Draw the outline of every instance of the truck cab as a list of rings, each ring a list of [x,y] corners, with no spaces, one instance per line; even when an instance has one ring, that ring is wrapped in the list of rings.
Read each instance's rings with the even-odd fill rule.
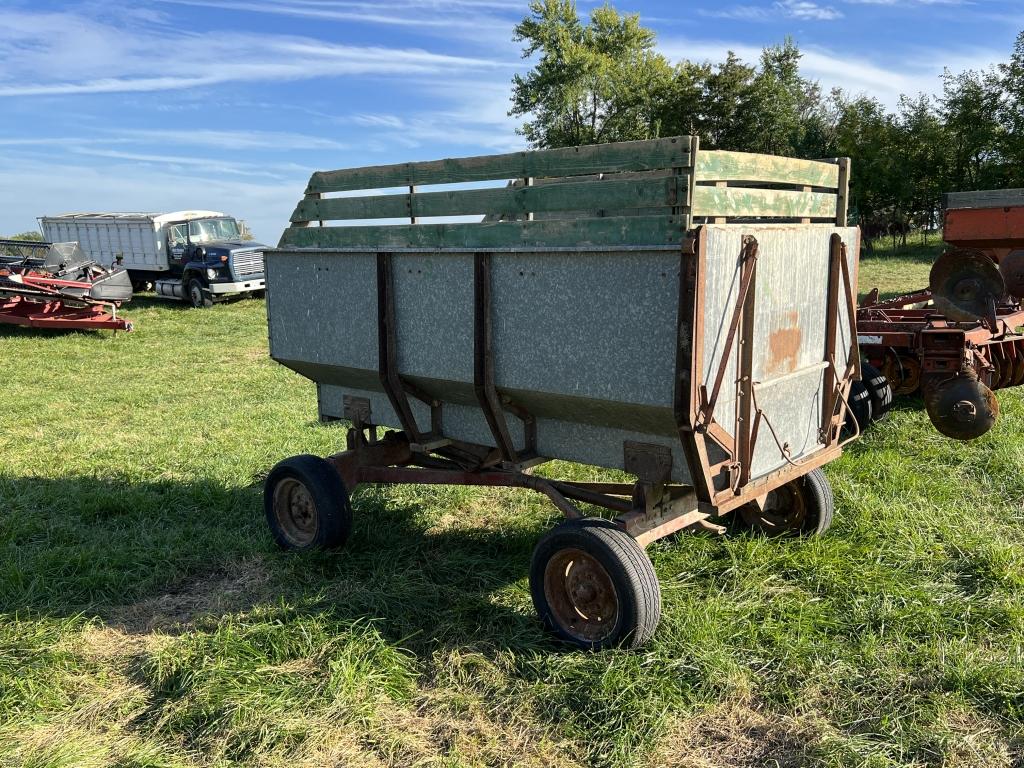
[[[265,288],[262,253],[267,246],[256,242],[242,240],[242,229],[236,219],[228,216],[211,216],[172,222],[165,225],[166,239],[165,247],[171,274],[180,281],[176,286],[166,285],[165,290],[179,289],[174,294],[196,307],[210,306],[216,298],[231,294],[240,294],[261,291]],[[163,293],[159,282],[156,291]]]

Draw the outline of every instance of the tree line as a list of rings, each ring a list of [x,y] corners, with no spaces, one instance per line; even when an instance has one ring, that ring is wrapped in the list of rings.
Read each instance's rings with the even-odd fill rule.
[[[580,18],[573,0],[536,0],[530,4],[530,14],[515,27],[515,40],[522,43],[524,57],[536,57],[532,70],[513,79],[511,115],[526,118],[519,131],[533,147],[542,148],[698,134],[703,148],[765,153],[805,158],[852,157],[853,171],[850,195],[851,218],[873,235],[934,228],[940,225],[942,195],[946,192],[1024,186],[1024,31],[1019,35],[1007,61],[983,71],[943,72],[940,93],[904,95],[892,110],[870,94],[851,94],[837,87],[825,92],[818,82],[804,77],[800,72],[801,51],[792,38],[763,49],[758,63],[746,63],[730,51],[722,62],[670,61],[657,51],[655,32],[642,26],[638,14],[621,14],[609,4],[594,10],[586,20]]]

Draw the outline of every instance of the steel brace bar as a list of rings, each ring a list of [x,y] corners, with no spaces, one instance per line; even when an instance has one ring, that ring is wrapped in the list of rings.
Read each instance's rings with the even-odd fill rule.
[[[535,458],[537,454],[536,418],[524,409],[504,400],[498,393],[495,382],[493,347],[493,330],[491,288],[491,253],[477,252],[474,258],[474,391],[501,456],[506,462],[517,463]],[[522,454],[517,453],[505,416],[505,410],[510,411],[524,423],[525,448]]]
[[[402,380],[398,372],[396,320],[392,253],[377,253],[378,362],[380,381],[395,411],[403,430],[417,444],[426,442],[426,435],[419,429],[408,398],[409,392],[431,407],[432,432],[440,437],[440,403]]]
[[[702,399],[699,425],[705,428],[713,421],[715,409],[739,327],[754,279],[756,262],[758,255],[758,242],[753,236],[745,236],[740,257],[741,263],[741,279],[739,293],[729,327],[716,377],[710,395],[706,395],[705,387],[701,387]]]

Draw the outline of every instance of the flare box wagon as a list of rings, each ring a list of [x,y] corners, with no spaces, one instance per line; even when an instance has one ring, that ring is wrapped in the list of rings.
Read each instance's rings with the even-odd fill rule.
[[[686,528],[720,529],[712,520],[734,514],[750,526],[771,532],[822,532],[832,517],[832,495],[820,466],[838,457],[850,383],[860,374],[853,309],[860,234],[845,224],[849,161],[819,162],[700,149],[693,136],[320,172],[314,173],[278,248],[267,252],[268,317],[271,357],[317,383],[320,418],[349,422],[347,449],[328,458],[297,456],[280,462],[264,485],[267,520],[279,545],[294,549],[341,546],[352,527],[351,492],[361,483],[430,483],[520,487],[542,492],[569,519],[540,539],[530,571],[531,596],[544,622],[560,638],[581,647],[638,646],[652,636],[660,614],[660,590],[645,545]],[[534,469],[554,458],[627,472],[636,482],[575,482],[542,475]],[[611,511],[608,518],[586,516],[579,503]]]

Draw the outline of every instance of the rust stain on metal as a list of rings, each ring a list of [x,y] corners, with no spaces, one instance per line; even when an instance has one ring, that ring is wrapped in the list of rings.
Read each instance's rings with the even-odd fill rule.
[[[766,366],[768,374],[784,374],[793,371],[796,367],[802,336],[798,323],[798,312],[790,311],[787,315],[788,327],[781,328],[771,333],[769,337],[769,359]]]

